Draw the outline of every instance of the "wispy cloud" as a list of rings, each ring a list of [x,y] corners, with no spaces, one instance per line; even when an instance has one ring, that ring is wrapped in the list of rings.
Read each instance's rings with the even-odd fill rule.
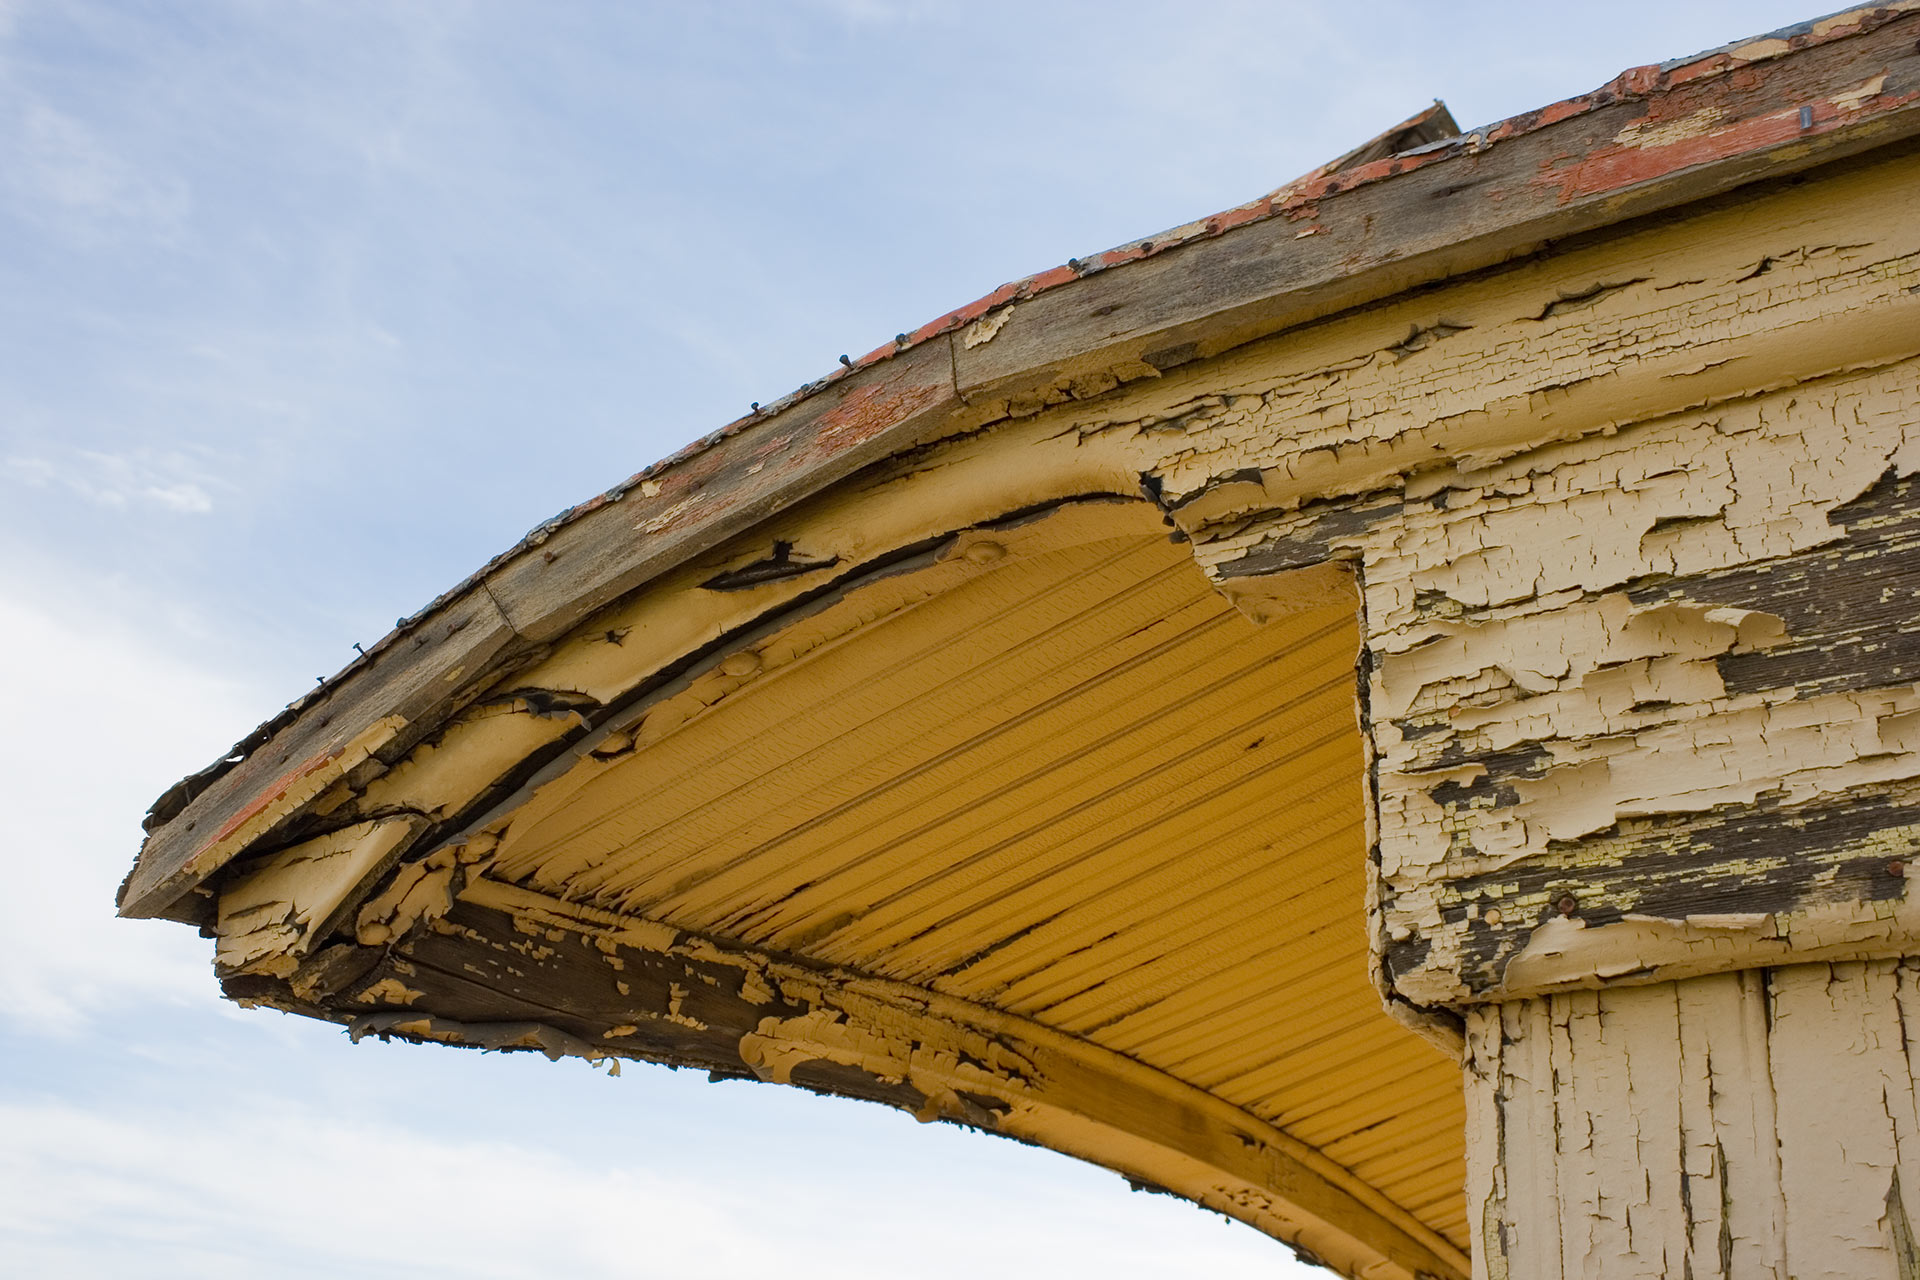
[[[7,733],[0,736],[0,777],[13,797],[0,807],[0,862],[11,888],[0,900],[0,1019],[54,1036],[75,1032],[94,1014],[213,996],[203,945],[189,930],[161,922],[125,922],[114,919],[114,891],[140,845],[139,818],[152,798],[174,779],[203,766],[268,704],[220,676],[164,654],[133,623],[102,610],[102,595],[118,609],[138,615],[138,590],[110,580],[67,585],[60,594],[9,574],[0,578],[0,629],[15,664],[32,674],[8,691]]]
[[[893,24],[938,16],[940,7],[925,0],[816,0],[817,6],[848,24],[867,25]]]
[[[269,1257],[276,1275],[414,1276],[429,1270],[493,1280],[535,1275],[750,1274],[753,1253],[776,1242],[743,1238],[695,1188],[627,1170],[583,1167],[531,1148],[497,1141],[446,1139],[312,1111],[293,1103],[239,1099],[205,1111],[141,1118],[58,1103],[0,1105],[0,1128],[10,1136],[0,1148],[0,1235],[20,1274],[69,1276],[254,1277]],[[362,1216],[336,1230],[311,1231],[301,1206],[339,1203],[338,1190],[351,1185]]]
[[[472,1130],[447,1133],[349,1092],[318,1104],[243,1092],[194,1106],[136,1106],[113,1099],[94,1105],[25,1098],[0,1102],[0,1237],[17,1272],[85,1280],[134,1274],[159,1280],[356,1275],[374,1279],[456,1274],[490,1280],[567,1275],[585,1279],[690,1274],[717,1280],[870,1280],[910,1273],[922,1280],[955,1280],[1001,1270],[1037,1275],[1099,1274],[1117,1280],[1183,1276],[1307,1276],[1277,1245],[1173,1202],[1086,1194],[1091,1178],[1053,1179],[1054,1156],[999,1148],[947,1175],[936,1167],[895,1169],[907,1182],[845,1177],[838,1163],[872,1157],[855,1134],[851,1151],[816,1150],[809,1178],[786,1177],[751,1157],[653,1172],[619,1141],[587,1142],[567,1126],[585,1117],[563,1107],[549,1127],[511,1100],[474,1108]],[[1013,1182],[1030,1212],[1008,1215],[995,1182]],[[950,1152],[980,1151],[979,1140],[941,1132]],[[983,1221],[994,1229],[959,1240],[956,1224]],[[851,1184],[863,1195],[857,1206],[836,1198]],[[501,1130],[537,1135],[517,1142]],[[618,1123],[599,1131],[626,1136]]]
[[[170,241],[177,235],[193,208],[189,185],[177,175],[152,172],[133,162],[80,119],[34,97],[15,98],[0,114],[0,152],[9,156],[0,185],[13,212],[49,231],[81,239],[125,234]],[[5,23],[5,11],[0,9],[0,26]]]
[[[0,459],[0,473],[15,483],[38,489],[61,489],[98,506],[117,508],[145,505],[181,514],[207,514],[215,507],[208,488],[219,488],[219,481],[183,453],[141,450],[119,453],[78,449],[61,457],[20,453]]]

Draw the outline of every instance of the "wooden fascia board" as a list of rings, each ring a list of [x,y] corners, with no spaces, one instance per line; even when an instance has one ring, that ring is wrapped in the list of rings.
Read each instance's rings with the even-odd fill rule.
[[[1390,158],[1285,190],[1275,197],[1274,216],[1133,264],[1014,304],[989,341],[955,343],[957,388],[970,401],[1014,401],[1087,374],[1133,368],[1164,369],[1212,355],[1330,314],[1531,253],[1547,243],[1674,208],[1896,142],[1920,132],[1920,10],[1860,37],[1816,46],[1767,63],[1592,105],[1514,136],[1513,123],[1473,132],[1425,155]],[[1847,108],[1847,93],[1878,80],[1880,91]]]
[[[325,686],[307,695],[269,738],[213,777],[175,814],[153,828],[120,895],[120,914],[137,917],[177,914],[176,902],[241,850],[233,841],[235,815],[248,814],[250,831],[284,791],[282,775],[338,755],[370,725],[398,710],[407,719],[393,746],[402,752],[484,690],[494,676],[620,596],[925,434],[939,436],[961,403],[952,395],[951,368],[944,342],[926,345],[790,406],[764,429],[730,435],[626,493],[610,492],[564,523],[536,530],[519,548],[409,620]]]
[[[1310,178],[1237,210],[1008,286],[893,342],[548,523],[413,618],[222,761],[168,794],[119,900],[122,915],[192,917],[181,899],[300,804],[286,782],[341,759],[379,723],[404,718],[380,752],[404,752],[519,659],[655,577],[874,463],[922,444],[1040,407],[1090,371],[1143,377],[1339,311],[1528,253],[1554,239],[1592,231],[1901,142],[1920,132],[1920,0],[1851,12],[1680,64],[1631,70],[1604,89],[1414,153]]]

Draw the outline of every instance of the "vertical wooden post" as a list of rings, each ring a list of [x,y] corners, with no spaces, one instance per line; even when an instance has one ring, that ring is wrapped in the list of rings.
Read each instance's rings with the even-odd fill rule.
[[[1643,986],[1534,997],[1476,1009],[1468,1015],[1469,1203],[1476,1280],[1633,1280],[1678,1277],[1706,1280],[1912,1280],[1920,1274],[1913,1222],[1920,1209],[1920,1099],[1915,1090],[1917,1046],[1907,1028],[1920,1029],[1920,960],[1911,958],[1753,970]]]

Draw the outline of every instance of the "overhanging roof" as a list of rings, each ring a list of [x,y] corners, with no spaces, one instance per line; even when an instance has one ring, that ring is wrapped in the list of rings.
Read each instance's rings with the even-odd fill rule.
[[[1919,0],[1846,11],[1679,61],[1632,68],[1598,90],[1401,154],[1326,167],[1236,208],[1008,284],[884,344],[548,521],[416,614],[332,678],[155,802],[146,845],[121,894],[122,914],[200,916],[183,898],[332,775],[385,716],[405,720],[379,749],[400,750],[447,717],[473,674],[556,638],[601,606],[772,514],[888,455],[1177,366],[1370,300],[1521,256],[1551,242],[1894,143],[1920,132],[1920,94],[1908,29]],[[1419,115],[1382,137],[1420,125]]]
[[[1920,0],[1906,0],[1626,74],[1597,93],[1462,135],[1438,105],[1260,201],[1014,284],[894,341],[545,524],[157,805],[121,910],[210,925],[228,993],[384,1035],[693,1065],[886,1102],[1067,1150],[1251,1222],[1360,1276],[1465,1274],[1457,1065],[1415,1034],[1420,1016],[1383,1006],[1368,966],[1365,750],[1354,707],[1359,598],[1345,566],[1301,560],[1217,592],[1184,544],[1245,510],[1365,493],[1382,461],[1343,455],[1217,475],[1192,493],[1166,492],[1160,455],[1085,447],[1066,405],[1137,403],[1155,378],[1210,393],[1212,373],[1307,339],[1292,329],[1579,237],[1899,142],[1920,129]],[[1127,418],[1126,436],[1179,435],[1233,396],[1183,400],[1182,422]],[[1393,368],[1430,338],[1376,336],[1365,359]],[[1065,424],[1044,476],[1015,444]],[[1434,432],[1418,459],[1465,458],[1471,441]],[[1529,324],[1610,287],[1552,300]]]

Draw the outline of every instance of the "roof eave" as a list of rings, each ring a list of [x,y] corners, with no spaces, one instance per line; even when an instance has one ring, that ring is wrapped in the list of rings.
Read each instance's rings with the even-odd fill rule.
[[[1345,309],[1531,252],[1540,246],[1907,141],[1920,132],[1920,0],[1905,0],[1832,16],[1681,62],[1632,69],[1598,91],[1457,137],[1345,169],[1323,169],[1245,206],[1008,285],[885,345],[548,522],[397,628],[371,650],[155,805],[148,841],[121,892],[122,915],[196,918],[186,896],[228,861],[263,839],[317,787],[427,734],[481,682],[650,579],[881,459],[946,436],[1036,412],[1087,387],[1156,374]]]

